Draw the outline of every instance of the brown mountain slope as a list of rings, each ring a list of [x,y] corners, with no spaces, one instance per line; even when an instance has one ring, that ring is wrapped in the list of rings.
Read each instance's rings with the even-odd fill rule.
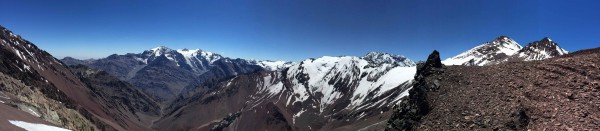
[[[78,130],[148,130],[147,126],[139,124],[141,120],[128,117],[120,117],[117,115],[126,114],[135,114],[130,110],[120,110],[111,106],[112,105],[111,96],[101,97],[94,96],[96,93],[75,75],[63,64],[46,52],[40,49],[32,43],[26,40],[6,29],[0,26],[0,77],[0,84],[0,93],[15,97],[10,102],[2,103],[17,107],[25,111],[34,110],[32,114],[47,121],[59,126],[71,129]],[[4,119],[0,119],[0,121],[7,121]]]
[[[394,114],[388,123],[388,130],[400,130],[404,129],[423,130],[446,130],[450,129],[463,130],[529,130],[600,130],[600,48],[596,48],[577,52],[559,57],[540,61],[522,62],[514,62],[496,65],[480,67],[451,66],[439,68],[419,69],[417,76],[415,79],[420,82],[415,85],[408,100],[396,109]],[[426,94],[418,96],[412,92],[420,92]],[[419,104],[406,104],[408,103],[421,103]],[[427,107],[422,110],[420,106]]]
[[[92,93],[91,96],[94,100],[101,101],[106,101],[105,106],[120,111],[118,112],[110,112],[109,114],[116,119],[118,123],[125,123],[127,119],[132,120],[139,125],[151,125],[152,121],[158,117],[161,114],[159,105],[149,97],[149,96],[128,83],[120,80],[104,71],[102,71],[91,69],[83,65],[69,66],[73,73],[79,77],[81,81],[89,87]]]

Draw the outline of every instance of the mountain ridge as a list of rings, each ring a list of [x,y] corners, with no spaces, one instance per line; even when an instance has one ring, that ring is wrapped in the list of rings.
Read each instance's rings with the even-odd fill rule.
[[[212,90],[205,90],[199,91],[188,97],[180,97],[174,101],[172,105],[165,109],[165,116],[156,122],[156,128],[167,128],[179,130],[187,130],[191,129],[208,130],[212,127],[220,127],[217,129],[238,130],[339,130],[365,128],[381,129],[380,127],[371,125],[382,125],[382,121],[386,120],[392,105],[398,102],[400,97],[407,95],[405,91],[412,85],[412,77],[415,72],[415,64],[409,59],[402,57],[402,61],[373,61],[366,57],[350,56],[325,56],[318,58],[310,58],[279,71],[264,71],[240,75],[227,80],[218,82]],[[194,112],[213,112],[216,114],[199,114]],[[377,54],[383,56],[389,56],[389,54]],[[199,125],[192,122],[204,123]],[[221,122],[210,122],[213,120]],[[169,124],[173,122],[178,125]],[[263,125],[261,121],[265,121]]]
[[[561,48],[554,42],[549,38],[545,37],[541,40],[532,42],[523,47],[512,39],[506,36],[500,36],[492,41],[482,44],[453,57],[445,59],[442,63],[446,65],[454,65],[481,66],[490,65],[508,62],[513,61],[522,61],[541,60],[558,56],[568,53],[568,52]],[[546,51],[550,51],[549,55]]]
[[[106,96],[95,95],[93,88],[87,85],[65,65],[57,59],[45,51],[39,48],[34,44],[13,33],[0,25],[0,51],[0,75],[3,78],[0,85],[0,94],[4,94],[2,100],[2,104],[10,105],[30,114],[34,117],[41,119],[62,127],[75,130],[148,130],[149,128],[139,122],[142,120],[130,118],[136,115],[135,111],[129,110],[119,107],[111,107],[112,102],[107,99],[113,95],[109,94]],[[129,101],[130,98],[124,98],[123,101]],[[26,118],[21,117],[16,119],[18,120]],[[8,117],[0,117],[4,120]]]

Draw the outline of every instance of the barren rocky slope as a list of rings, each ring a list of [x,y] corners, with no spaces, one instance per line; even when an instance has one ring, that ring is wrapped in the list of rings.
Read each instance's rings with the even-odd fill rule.
[[[131,116],[138,112],[125,108],[117,107],[113,106],[120,103],[115,103],[114,98],[118,93],[109,93],[104,90],[98,90],[81,81],[79,77],[75,75],[62,63],[46,52],[40,49],[32,43],[24,39],[10,31],[0,26],[0,93],[3,97],[1,104],[9,105],[55,125],[66,128],[76,130],[150,130],[144,123],[149,123]],[[4,122],[9,120],[10,116],[9,114],[0,113],[0,121]],[[135,103],[132,99],[143,100],[138,98],[126,98],[120,100]],[[17,117],[18,120],[33,120],[33,119],[22,117]],[[108,94],[103,96],[97,94]]]
[[[518,62],[511,62],[502,64],[480,67],[454,66],[427,68],[419,68],[415,78],[417,82],[411,91],[410,97],[395,109],[395,113],[389,121],[387,130],[494,130],[600,130],[600,70],[600,47],[576,52],[555,58],[540,61]],[[436,61],[427,61],[431,63]]]
[[[81,81],[89,87],[92,93],[90,97],[91,97],[100,101],[106,101],[106,107],[111,108],[119,112],[111,112],[112,117],[121,118],[116,120],[119,122],[124,122],[120,119],[125,119],[136,120],[137,124],[142,125],[150,125],[155,119],[161,115],[161,111],[159,105],[146,94],[132,86],[132,85],[115,77],[104,71],[102,71],[91,69],[83,65],[78,65],[69,67],[74,74],[79,77]]]

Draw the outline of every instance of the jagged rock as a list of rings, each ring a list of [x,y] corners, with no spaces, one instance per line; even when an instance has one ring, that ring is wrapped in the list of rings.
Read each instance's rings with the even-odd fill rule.
[[[425,63],[419,63],[417,71],[415,78],[416,83],[410,91],[409,89],[409,96],[402,98],[402,102],[397,106],[394,107],[394,112],[388,122],[388,126],[386,128],[387,131],[412,130],[422,117],[428,113],[430,109],[429,103],[426,98],[427,96],[426,91],[432,88],[436,88],[440,84],[432,83],[428,83],[424,78],[434,73],[440,73],[439,70],[442,66],[438,51],[434,50],[429,56]]]

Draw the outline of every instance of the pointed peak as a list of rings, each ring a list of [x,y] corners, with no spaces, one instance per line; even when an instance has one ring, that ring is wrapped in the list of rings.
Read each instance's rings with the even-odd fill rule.
[[[171,49],[165,46],[160,46],[158,47],[150,49],[153,51],[169,50],[171,50]]]
[[[497,37],[496,40],[505,40],[512,39],[507,36],[502,35],[502,36]]]
[[[520,45],[515,41],[507,36],[500,36],[490,42],[486,43],[487,45],[500,46],[509,48],[513,49],[517,49],[517,50],[522,48],[522,46]]]
[[[507,36],[501,35],[503,36],[500,36],[495,39],[494,40],[494,41],[507,42],[513,42],[514,40]]]
[[[553,41],[548,37],[545,37],[540,41],[544,41],[551,42]]]
[[[160,47],[153,48],[149,50],[144,51],[144,53],[153,54],[155,56],[161,56],[163,54],[170,53],[174,51],[174,50],[171,49],[165,46],[158,46]]]

